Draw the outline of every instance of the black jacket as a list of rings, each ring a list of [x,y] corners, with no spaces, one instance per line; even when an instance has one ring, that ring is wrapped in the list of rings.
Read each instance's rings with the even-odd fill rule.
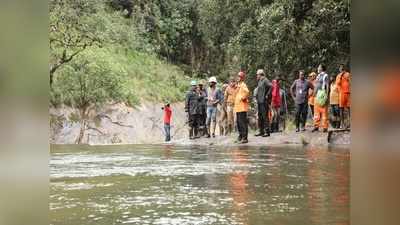
[[[191,90],[186,94],[185,107],[185,112],[188,112],[189,115],[193,115],[200,114],[201,108],[200,103],[201,105],[201,99],[198,94],[198,93],[193,90]]]
[[[207,93],[205,89],[201,90],[200,91],[200,104],[199,102],[200,106],[199,106],[200,108],[200,114],[205,115],[206,115],[207,101]]]
[[[263,103],[269,103],[271,96],[270,98],[271,93],[272,85],[268,79],[264,77],[258,81],[257,90],[256,100],[258,104]]]

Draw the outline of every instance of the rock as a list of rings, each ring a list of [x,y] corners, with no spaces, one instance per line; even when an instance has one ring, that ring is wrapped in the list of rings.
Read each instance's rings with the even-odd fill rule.
[[[84,144],[98,145],[117,144],[160,144],[164,143],[164,134],[162,117],[163,113],[161,104],[148,103],[135,108],[129,107],[124,104],[109,104],[100,109],[91,109],[90,116],[83,140]],[[50,109],[50,142],[53,144],[74,144],[79,134],[80,127],[79,118],[76,117],[78,111],[70,107],[62,106],[62,107]],[[219,136],[217,127],[217,138],[202,138],[189,141],[187,137],[188,136],[187,121],[183,103],[170,104],[173,110],[171,132],[172,139],[171,144],[180,145],[239,145],[234,143],[238,134],[233,134],[230,136]],[[273,145],[328,145],[328,134],[320,132],[313,133],[309,131],[298,133],[291,131],[284,131],[286,132],[274,133],[269,137],[256,137],[252,134],[249,134],[249,141],[248,145],[256,145],[260,146]],[[350,145],[350,132],[332,132],[331,137],[330,144],[335,145]]]

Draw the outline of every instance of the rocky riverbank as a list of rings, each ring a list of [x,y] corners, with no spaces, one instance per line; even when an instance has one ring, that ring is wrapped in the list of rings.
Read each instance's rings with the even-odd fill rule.
[[[164,138],[163,124],[162,117],[163,111],[161,110],[162,104],[154,104],[148,103],[134,108],[121,104],[110,104],[98,109],[89,110],[86,128],[82,140],[82,144],[100,145],[109,144],[148,144],[161,142]],[[50,143],[55,144],[75,144],[79,135],[81,124],[79,120],[79,111],[70,107],[63,106],[56,108],[50,108]],[[183,109],[185,105],[182,103],[171,104],[173,111],[172,137],[177,138],[184,138],[187,134],[185,127],[186,117]]]
[[[163,143],[164,137],[161,104],[147,103],[135,108],[129,107],[123,104],[110,104],[100,109],[93,109],[89,112],[85,131],[82,140],[82,144],[97,145],[120,144],[159,144]],[[329,144],[328,141],[328,134],[319,132],[313,134],[309,131],[298,133],[291,131],[284,131],[286,132],[274,133],[269,137],[265,138],[261,137],[256,137],[250,132],[248,145],[326,145],[330,144],[335,145],[350,145],[350,132],[333,132]],[[79,135],[81,126],[78,110],[64,106],[57,108],[50,108],[50,144],[75,144]],[[175,103],[171,105],[173,110],[172,125],[172,142],[169,144],[180,145],[236,145],[234,142],[237,135],[227,136],[218,136],[215,138],[202,138],[194,140],[187,140],[188,132],[186,126],[186,116],[183,103]]]
[[[274,133],[269,137],[257,137],[252,134],[249,135],[249,143],[245,144],[246,145],[256,146],[273,145],[303,145],[318,146],[337,145],[341,145],[345,146],[350,145],[350,132],[332,133],[331,139],[328,143],[328,134],[320,132],[316,133],[311,133],[311,131],[301,132],[303,133],[297,133],[293,131],[287,131],[285,132]],[[192,140],[184,139],[180,139],[171,141],[171,144],[178,145],[206,145],[225,146],[244,145],[235,143],[236,135],[232,135],[230,136],[218,136],[215,138],[203,138]]]

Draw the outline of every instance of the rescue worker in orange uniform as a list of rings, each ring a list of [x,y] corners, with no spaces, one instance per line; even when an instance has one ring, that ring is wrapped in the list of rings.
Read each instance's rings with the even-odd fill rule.
[[[238,140],[236,140],[240,143],[248,143],[248,122],[247,113],[249,109],[249,103],[248,99],[249,95],[249,91],[247,86],[244,81],[245,79],[245,74],[242,70],[238,74],[238,78],[237,91],[235,97],[234,110],[236,114],[237,126],[239,134]]]
[[[339,100],[340,116],[341,124],[342,128],[349,128],[350,126],[350,93],[351,75],[345,67],[343,64],[339,66],[339,73],[336,78],[336,84],[339,91]]]
[[[320,127],[323,128],[323,132],[327,132],[329,124],[328,123],[328,101],[327,96],[329,92],[329,80],[325,65],[320,64],[318,68],[318,75],[315,81],[314,94],[314,96],[316,96],[314,103],[314,128],[312,132],[318,131]],[[326,95],[326,101],[322,104],[318,102],[319,92],[323,92],[324,90]]]

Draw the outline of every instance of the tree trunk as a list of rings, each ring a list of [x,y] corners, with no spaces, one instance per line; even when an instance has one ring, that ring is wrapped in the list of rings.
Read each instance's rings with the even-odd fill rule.
[[[80,123],[81,127],[80,128],[80,132],[78,137],[76,141],[77,144],[82,144],[83,139],[85,134],[87,124],[86,115],[86,111],[87,111],[86,107],[83,109],[79,111],[81,111],[80,114],[81,118]]]

